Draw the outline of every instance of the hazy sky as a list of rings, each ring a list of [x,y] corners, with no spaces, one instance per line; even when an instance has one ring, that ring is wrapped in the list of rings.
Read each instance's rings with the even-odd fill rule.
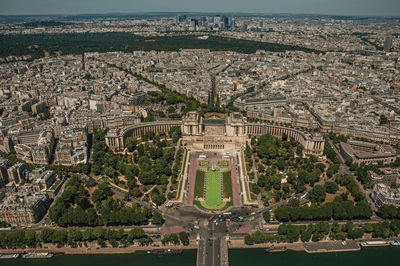
[[[269,13],[300,13],[350,15],[385,16],[400,16],[400,0],[0,0],[0,14],[4,15],[21,14],[70,14],[123,12],[127,13],[142,12],[180,12],[188,11],[199,12],[246,12]]]

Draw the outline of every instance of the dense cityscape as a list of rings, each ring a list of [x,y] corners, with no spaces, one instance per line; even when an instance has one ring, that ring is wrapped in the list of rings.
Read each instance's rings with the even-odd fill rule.
[[[196,265],[230,265],[229,249],[255,247],[271,252],[293,250],[311,253],[353,251],[370,246],[399,245],[400,221],[400,25],[400,18],[314,15],[272,15],[183,13],[140,15],[0,16],[0,252],[3,256],[50,257],[55,253],[76,254],[131,253],[142,250],[157,255],[179,254],[188,249],[197,249]]]

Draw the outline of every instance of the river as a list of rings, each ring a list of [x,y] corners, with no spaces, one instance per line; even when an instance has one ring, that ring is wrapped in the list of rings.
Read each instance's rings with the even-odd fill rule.
[[[325,266],[374,266],[378,265],[383,266],[392,266],[399,265],[400,257],[400,247],[386,247],[382,248],[367,248],[357,252],[334,253],[318,254],[308,254],[304,252],[288,251],[281,253],[267,253],[262,249],[232,249],[229,251],[230,259],[230,266],[244,266],[248,265],[255,266],[312,266],[316,265]],[[138,252],[134,254],[112,255],[57,255],[51,259],[35,260],[16,259],[12,260],[1,260],[0,265],[20,266],[24,265],[51,266],[55,265],[58,266],[126,266],[136,265],[145,266],[194,266],[196,263],[196,250],[186,250],[182,255],[164,256],[156,256],[147,254],[144,252]]]

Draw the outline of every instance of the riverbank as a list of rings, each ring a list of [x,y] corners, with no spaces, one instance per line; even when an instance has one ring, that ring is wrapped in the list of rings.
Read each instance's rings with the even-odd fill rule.
[[[364,266],[387,265],[396,265],[400,258],[399,248],[395,247],[375,247],[371,248],[364,248],[357,252],[347,252],[310,254],[303,251],[294,251],[290,250],[283,252],[268,253],[263,249],[233,249],[229,251],[230,266],[238,266],[242,265],[261,266],[269,265],[280,266],[308,266],[312,265],[335,266]]]
[[[297,241],[299,242],[289,243],[280,243],[276,244],[268,243],[249,245],[245,245],[244,240],[230,240],[229,245],[229,249],[264,249],[269,248],[273,246],[278,246],[285,247],[289,250],[298,251],[305,251],[305,249],[303,245],[303,242]]]
[[[82,254],[129,254],[134,253],[140,251],[145,251],[159,249],[169,249],[190,250],[197,249],[197,245],[196,241],[190,241],[189,245],[185,246],[181,245],[168,245],[164,246],[159,242],[154,242],[155,246],[136,246],[136,245],[125,247],[100,247],[95,243],[89,243],[88,247],[79,247],[79,246],[75,248],[67,246],[62,247],[58,247],[52,244],[46,244],[39,248],[11,249],[0,249],[0,254],[22,253],[33,252],[47,252],[57,254],[75,255]]]
[[[94,242],[88,244],[88,247],[83,246],[74,248],[69,246],[59,247],[53,244],[46,244],[39,248],[11,249],[0,249],[0,254],[6,254],[34,252],[47,252],[55,254],[77,255],[82,254],[129,254],[141,251],[146,251],[158,249],[197,250],[198,248],[197,240],[191,239],[188,246],[178,245],[168,245],[164,246],[161,242],[154,242],[152,246],[142,246],[134,245],[126,247],[100,247]],[[346,240],[345,242],[334,240],[329,240],[317,242],[312,242],[304,243],[300,241],[289,243],[267,243],[250,245],[246,245],[243,239],[230,239],[228,246],[229,249],[268,249],[272,247],[279,247],[294,251],[303,251],[309,253],[329,253],[359,251],[361,250],[360,241],[352,240]]]
[[[289,250],[285,252],[267,253],[263,248],[229,249],[229,266],[241,266],[245,265],[260,266],[270,265],[281,266],[306,266],[313,265],[336,266],[358,266],[395,265],[400,259],[399,247],[388,247],[379,247],[365,248],[358,252],[327,253],[315,254],[311,254],[301,251],[295,251]],[[167,256],[160,256],[148,254],[144,251],[140,251],[130,254],[118,254],[64,255],[58,254],[51,259],[36,260],[14,259],[0,261],[0,263],[9,266],[72,266],[85,266],[89,265],[104,266],[114,265],[123,266],[139,265],[144,266],[192,266],[196,264],[196,250],[185,250],[181,255]]]
[[[291,243],[267,243],[250,245],[246,245],[243,240],[235,239],[237,240],[230,240],[229,247],[231,249],[268,249],[272,247],[279,247],[283,250],[302,251],[306,252],[310,254],[321,253],[351,252],[360,251],[361,249],[361,242],[366,241],[350,240],[343,241],[333,240],[328,240],[316,242],[308,242],[306,243],[299,241]],[[389,242],[392,240],[382,240],[389,246]],[[367,248],[376,246],[372,245]]]

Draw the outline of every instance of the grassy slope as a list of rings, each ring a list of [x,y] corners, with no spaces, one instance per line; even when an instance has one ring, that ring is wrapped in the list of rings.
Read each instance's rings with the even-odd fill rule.
[[[204,187],[204,172],[200,170],[197,170],[196,175],[195,192],[195,197],[203,197]]]
[[[229,171],[223,173],[223,184],[224,198],[229,198],[229,196],[232,200],[232,187],[231,172]]]
[[[212,205],[216,206],[221,204],[222,203],[221,190],[221,185],[220,172],[207,172],[206,174],[207,178],[207,182],[206,187],[207,191],[206,192],[206,202],[208,205]]]

